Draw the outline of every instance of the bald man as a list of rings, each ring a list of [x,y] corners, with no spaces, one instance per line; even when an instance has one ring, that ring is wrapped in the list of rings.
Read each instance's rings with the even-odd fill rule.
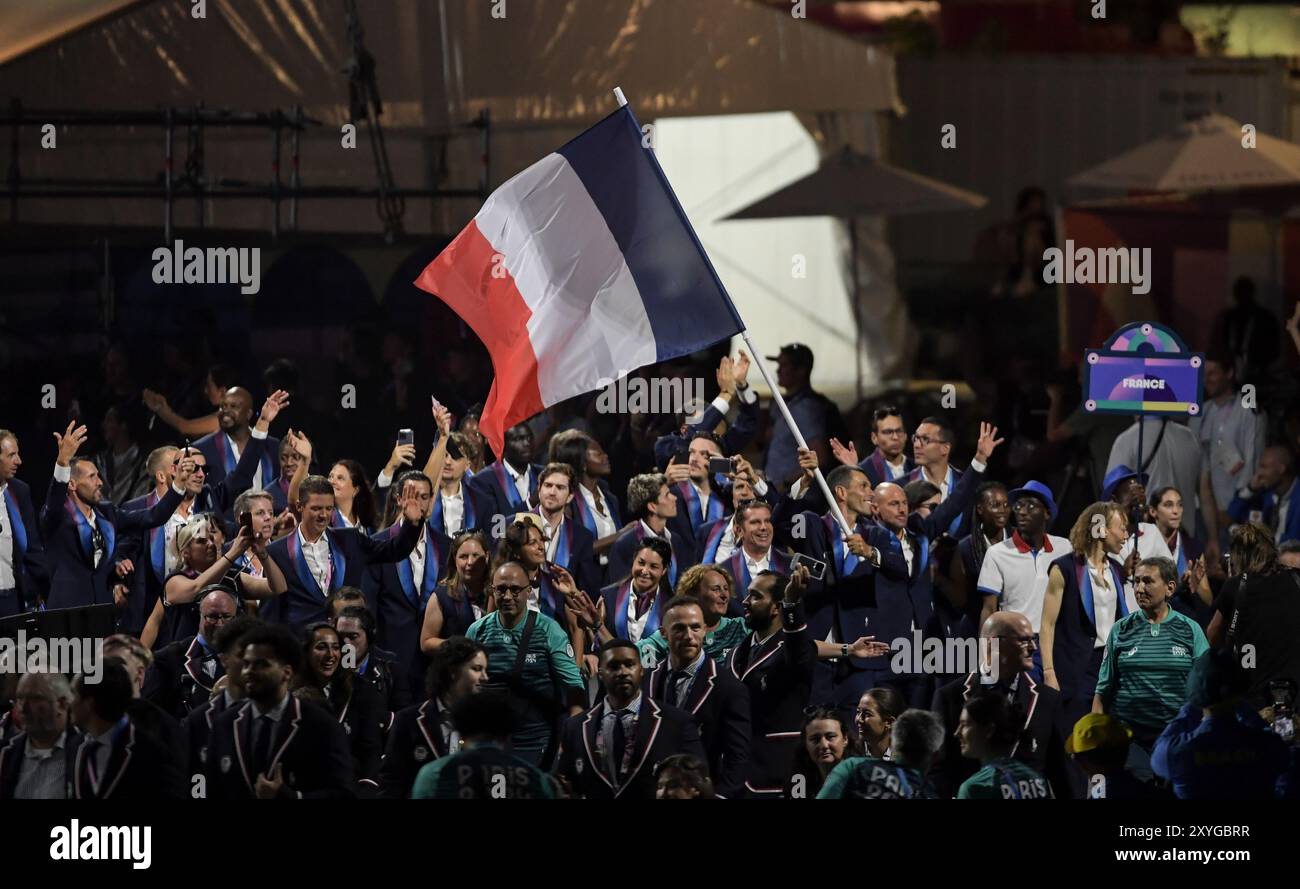
[[[1064,752],[1065,729],[1059,692],[1033,679],[1031,675],[1035,645],[1032,625],[1024,615],[1016,612],[996,612],[985,621],[981,629],[978,662],[979,669],[937,689],[930,709],[940,716],[945,726],[945,740],[942,756],[933,769],[931,777],[943,798],[952,797],[960,785],[980,767],[976,761],[962,758],[956,736],[957,726],[964,703],[972,694],[991,689],[1002,692],[1026,714],[1025,731],[1012,756],[1049,778],[1058,799],[1075,796],[1076,783],[1070,779]]]
[[[1247,486],[1241,489],[1228,507],[1228,514],[1236,522],[1261,522],[1275,531],[1275,543],[1281,544],[1291,540],[1300,540],[1300,484],[1297,484],[1296,455],[1285,446],[1273,445],[1264,450],[1259,460],[1257,470]]]
[[[227,474],[233,473],[240,457],[252,436],[251,425],[254,419],[253,398],[247,389],[237,386],[226,390],[218,408],[219,430],[198,440],[194,444],[207,458],[207,482],[214,485],[222,481]],[[268,436],[260,461],[260,470],[254,473],[251,491],[271,488],[280,471],[279,461],[280,439]]]
[[[934,605],[934,592],[929,570],[933,541],[942,535],[955,519],[970,507],[976,490],[983,481],[987,462],[1002,439],[997,438],[997,427],[982,422],[975,456],[949,496],[928,515],[909,512],[906,494],[898,484],[887,481],[877,486],[874,493],[877,521],[887,531],[881,544],[882,562],[876,580],[876,616],[863,628],[866,634],[891,644],[900,638],[912,646],[919,644],[917,634],[926,639],[942,639],[946,632]],[[924,708],[929,701],[934,687],[931,673],[915,673],[911,667],[896,673],[892,668],[873,683],[893,685],[904,696],[910,706]],[[949,676],[957,671],[956,665],[943,665],[940,672]],[[921,658],[906,658],[908,663],[915,664]],[[890,555],[900,555],[902,559],[889,559]]]

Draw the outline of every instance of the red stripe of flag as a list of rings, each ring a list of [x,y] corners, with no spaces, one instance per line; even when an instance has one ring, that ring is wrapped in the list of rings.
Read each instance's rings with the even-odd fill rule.
[[[477,228],[476,221],[472,221],[423,272],[415,282],[416,286],[442,299],[478,336],[490,354],[495,378],[479,422],[480,431],[498,455],[503,453],[504,430],[544,410],[537,377],[537,361],[527,328],[531,312],[500,256]]]

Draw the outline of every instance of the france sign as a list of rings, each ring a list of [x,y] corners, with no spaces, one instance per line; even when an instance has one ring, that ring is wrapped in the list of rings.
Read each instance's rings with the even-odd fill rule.
[[[1176,415],[1196,416],[1200,414],[1205,355],[1188,351],[1180,337],[1170,329],[1156,323],[1136,322],[1120,328],[1101,349],[1085,351],[1085,411],[1099,413]]]

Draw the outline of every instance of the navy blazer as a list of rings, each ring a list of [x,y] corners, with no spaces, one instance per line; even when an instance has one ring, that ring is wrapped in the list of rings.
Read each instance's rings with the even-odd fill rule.
[[[581,491],[576,491],[571,505],[573,516],[582,526],[591,533],[594,541],[600,538],[598,527],[596,523],[593,510],[589,507],[585,498]],[[620,501],[613,493],[604,479],[597,479],[597,486],[605,501],[608,513],[616,529],[621,529],[624,524]]]
[[[353,760],[347,735],[335,716],[318,705],[291,696],[271,743],[271,767],[279,764],[287,789],[302,799],[349,799],[353,797]],[[258,774],[252,773],[253,709],[250,704],[224,710],[213,720],[206,765],[208,799],[254,799]]]
[[[947,525],[938,532],[931,535],[931,539],[936,538],[945,530],[954,537],[959,538],[970,532],[971,514],[967,508],[963,507],[961,511],[949,518]],[[959,470],[950,465],[949,484],[949,493],[945,501],[952,498],[964,477],[971,474],[972,470]],[[897,480],[901,487],[908,483],[919,480],[927,480],[923,467],[915,466],[904,479]],[[982,478],[983,473],[975,473]]]
[[[647,535],[639,520],[618,537],[608,552],[607,577],[611,583],[617,583],[629,576],[634,558],[641,540]],[[677,581],[686,570],[697,563],[693,538],[681,537],[676,529],[669,525],[668,530],[675,565],[670,565],[669,575],[670,583],[675,589]]]
[[[9,481],[4,492],[4,515],[0,515],[0,520],[6,521],[12,530],[13,542],[13,568],[17,593],[15,605],[19,612],[35,610],[39,601],[46,597],[49,581],[45,552],[40,527],[36,519],[29,486],[15,477]]]
[[[1266,491],[1244,498],[1238,493],[1227,507],[1228,514],[1236,522],[1251,521],[1251,513],[1259,513],[1258,519],[1271,528],[1276,528],[1278,509],[1281,496],[1272,491]],[[1300,483],[1293,483],[1289,493],[1289,502],[1286,527],[1282,531],[1279,543],[1300,539]]]
[[[238,471],[238,464],[227,440],[225,432],[220,430],[203,437],[191,444],[207,458],[206,481],[214,486],[223,481],[227,475]],[[273,487],[281,472],[279,458],[280,439],[269,435],[264,439],[258,439],[251,436],[244,450],[252,446],[253,441],[258,441],[260,450],[259,461],[263,489]],[[255,473],[249,476],[251,486]]]
[[[378,779],[380,796],[389,799],[409,799],[418,771],[426,764],[455,752],[449,749],[443,737],[442,720],[450,717],[443,711],[436,697],[400,710],[396,715],[389,733],[385,752],[380,766]]]
[[[494,529],[500,527],[503,532],[513,514],[529,511],[536,497],[542,466],[535,464],[529,465],[529,502],[522,501],[512,479],[503,462],[499,460],[487,465],[468,480],[467,489],[472,498],[478,527],[486,531],[494,546],[498,546],[500,539]],[[505,524],[498,524],[497,516],[505,516]]]
[[[1091,595],[1082,595],[1081,582],[1090,586],[1091,580],[1085,558],[1068,551],[1051,562],[1049,573],[1054,569],[1062,574],[1064,585],[1053,640],[1053,666],[1062,697],[1067,707],[1077,702],[1086,701],[1090,709],[1097,675],[1090,675],[1090,662],[1095,656],[1099,660],[1104,649],[1095,648],[1096,633],[1095,604]],[[1127,614],[1122,566],[1115,559],[1107,557],[1111,583],[1116,593],[1115,611],[1111,618],[1116,621]]]
[[[898,581],[907,577],[906,563],[900,547],[891,546],[891,534],[881,526],[860,516],[854,531],[880,553],[881,566],[877,568],[868,560],[853,556],[840,541],[840,530],[833,516],[804,512],[802,516],[803,537],[795,541],[799,552],[826,563],[824,579],[811,581],[803,602],[814,639],[826,639],[833,626],[841,643],[850,644],[863,635],[876,635],[878,640],[888,642],[897,636],[882,635],[891,629],[897,633],[909,627],[913,612],[910,597],[897,585],[882,591],[877,588],[877,578],[883,571]],[[888,670],[891,654],[872,658],[850,658],[851,664],[860,669]],[[889,628],[878,634],[880,627]]]
[[[413,574],[409,551],[397,560],[374,563],[368,567],[363,588],[370,607],[376,618],[376,638],[371,642],[393,652],[404,685],[414,682],[421,687],[428,660],[420,652],[420,639],[425,611],[439,584],[452,567],[448,563],[452,541],[425,522],[425,555],[422,578],[417,581]],[[394,535],[399,525],[393,525],[380,534]]]
[[[929,516],[923,517],[917,512],[909,514],[906,532],[913,554],[913,564],[909,577],[899,577],[894,572],[881,570],[877,578],[877,593],[891,599],[902,592],[911,603],[912,613],[908,623],[875,628],[877,640],[889,642],[898,637],[909,637],[912,623],[929,638],[941,638],[944,631],[934,606],[934,592],[928,569],[932,542],[948,530],[954,521],[966,513],[983,478],[983,473],[971,469],[963,473],[954,490]],[[885,528],[890,550],[902,557],[902,545],[897,535]]]
[[[729,572],[733,580],[735,593],[731,598],[728,605],[728,616],[743,616],[743,602],[752,578],[749,571],[743,548],[738,548],[729,559],[718,565]],[[774,545],[770,548],[769,569],[784,575],[789,575],[791,570],[791,557]]]
[[[817,658],[816,645],[805,619],[802,602],[781,605],[782,627],[760,646],[755,646],[752,632],[729,655],[728,670],[749,689],[752,721],[751,763],[745,786],[751,794],[764,797],[778,796],[783,792],[802,730],[803,710],[809,703]]]
[[[210,698],[213,684],[224,675],[224,670],[215,650],[205,650],[196,635],[173,642],[159,649],[147,671],[141,695],[177,719],[184,719],[189,712],[205,704]]]
[[[41,512],[41,529],[46,543],[47,561],[50,571],[50,591],[45,605],[50,609],[112,603],[110,578],[113,574],[115,561],[121,558],[117,550],[123,532],[153,528],[164,524],[182,500],[182,495],[171,489],[149,509],[120,509],[105,498],[93,507],[97,525],[104,538],[105,550],[98,567],[94,567],[92,533],[88,523],[68,494],[68,482],[60,483],[52,477],[46,501]]]
[[[227,709],[226,694],[221,694],[192,710],[181,723],[187,746],[188,777],[204,774],[206,770],[212,728],[216,717]],[[244,706],[246,700],[237,700],[230,705],[231,710]]]
[[[904,464],[903,475],[896,480],[889,477],[885,458],[877,447],[873,452],[861,461],[858,466],[867,476],[872,488],[884,482],[891,481],[905,485],[911,478],[917,467],[913,460],[904,453]]]
[[[265,621],[282,623],[297,627],[326,619],[325,601],[328,595],[343,586],[361,587],[368,568],[376,563],[397,562],[407,557],[417,542],[424,523],[412,524],[402,521],[372,536],[368,536],[354,528],[328,528],[324,531],[328,539],[333,567],[329,590],[322,590],[308,568],[305,558],[299,547],[299,530],[271,543],[266,550],[286,577],[287,589],[284,594],[263,601],[259,614]]]
[[[692,435],[698,431],[711,432],[725,420],[725,415],[710,403],[697,423],[686,426],[686,434],[672,433],[660,436],[655,442],[654,453],[657,466],[661,472],[681,448],[688,446]],[[724,454],[738,454],[754,439],[759,423],[760,408],[757,398],[751,405],[739,400],[736,419],[723,434],[721,445]]]
[[[733,797],[743,794],[749,767],[751,740],[751,718],[749,690],[726,669],[705,655],[684,699],[678,701],[677,706],[691,714],[699,725],[705,756],[718,795]],[[643,679],[643,693],[660,703],[665,701],[667,682],[672,672],[669,660],[665,657]]]
[[[576,796],[588,799],[655,799],[657,786],[655,770],[660,762],[675,754],[689,754],[705,762],[705,750],[701,743],[699,728],[690,714],[643,695],[633,735],[627,739],[632,748],[627,773],[619,784],[611,775],[607,756],[601,756],[598,747],[599,732],[605,709],[603,704],[567,719],[562,727],[555,773],[566,780]]]
[[[176,752],[171,750],[152,734],[138,727],[133,720],[127,720],[123,728],[113,734],[111,751],[97,790],[90,778],[90,769],[86,758],[88,743],[79,744],[75,758],[72,799],[110,799],[125,801],[175,799],[180,787],[189,785],[180,774],[180,764],[175,761]]]
[[[1012,756],[1046,777],[1052,785],[1056,799],[1068,799],[1073,795],[1064,748],[1065,739],[1072,732],[1072,726],[1065,726],[1060,692],[1041,682],[1035,682],[1028,673],[1020,673],[1015,680],[1014,698],[1025,714],[1024,734],[1013,749]],[[935,690],[930,709],[940,717],[944,725],[944,744],[941,755],[932,766],[929,777],[942,798],[953,798],[962,783],[979,769],[977,761],[962,757],[955,733],[965,701],[981,689],[978,674],[970,673]]]

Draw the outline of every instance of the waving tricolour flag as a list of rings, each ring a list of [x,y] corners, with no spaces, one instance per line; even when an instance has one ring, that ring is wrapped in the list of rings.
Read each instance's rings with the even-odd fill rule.
[[[480,429],[499,455],[506,429],[565,399],[602,388],[638,367],[698,351],[740,332],[744,328],[629,108],[625,106],[495,189],[471,222],[420,275],[415,285],[441,298],[475,331],[491,355],[496,378],[480,419]]]

